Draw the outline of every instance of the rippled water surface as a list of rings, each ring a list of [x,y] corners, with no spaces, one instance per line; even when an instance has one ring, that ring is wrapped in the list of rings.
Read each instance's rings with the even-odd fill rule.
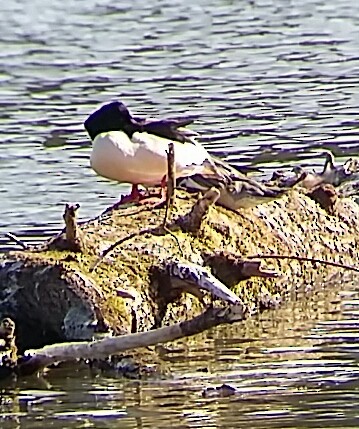
[[[41,427],[72,428],[94,427],[103,428],[167,428],[171,427],[190,428],[319,428],[336,427],[357,428],[359,424],[358,402],[359,398],[359,319],[359,295],[358,278],[346,278],[345,289],[336,277],[326,282],[326,287],[303,291],[299,294],[300,302],[295,297],[279,310],[267,312],[244,323],[216,329],[193,340],[180,341],[170,347],[166,359],[172,371],[171,375],[162,379],[134,380],[101,376],[95,377],[84,370],[76,374],[67,367],[53,370],[43,379],[28,379],[3,392],[0,421],[2,428],[20,427],[25,428]],[[203,388],[218,386],[226,382],[238,389],[236,396],[222,398],[207,398],[202,395]],[[307,297],[304,301],[303,292]]]
[[[297,162],[317,167],[323,164],[319,149],[331,148],[340,161],[358,153],[359,95],[359,2],[346,0],[171,0],[146,1],[70,0],[9,0],[0,2],[0,233],[12,231],[30,241],[60,228],[64,202],[79,202],[83,219],[96,215],[129,188],[97,177],[89,168],[90,146],[81,122],[101,103],[120,98],[136,113],[152,116],[185,113],[199,118],[193,128],[202,134],[202,141],[211,151],[239,165],[257,165],[266,174],[277,168],[289,169]],[[134,381],[104,378],[93,379],[86,373],[75,377],[64,368],[45,377],[49,385],[31,379],[10,392],[9,404],[2,405],[1,427],[62,427],[359,427],[357,350],[358,324],[358,278],[316,294],[304,304],[288,304],[287,308],[234,327],[218,329],[196,343],[183,344],[185,352],[173,356],[174,378],[158,381]],[[224,383],[234,384],[242,393],[236,397],[204,400],[200,394],[202,387]]]

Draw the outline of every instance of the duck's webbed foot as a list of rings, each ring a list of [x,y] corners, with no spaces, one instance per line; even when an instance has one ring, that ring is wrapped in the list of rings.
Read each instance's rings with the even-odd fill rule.
[[[132,185],[131,193],[128,195],[122,195],[120,201],[119,200],[119,205],[127,204],[132,203],[137,203],[141,201],[141,199],[148,197],[138,189],[138,185]]]
[[[161,208],[165,206],[166,202],[166,192],[161,189],[161,192],[156,195],[157,194],[149,194],[148,196],[144,196],[140,201],[139,199],[139,204],[144,205],[148,205],[152,207],[153,208]]]

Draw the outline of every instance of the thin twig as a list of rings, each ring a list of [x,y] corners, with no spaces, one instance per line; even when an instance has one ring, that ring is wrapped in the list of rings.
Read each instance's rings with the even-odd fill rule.
[[[246,259],[273,259],[282,260],[286,259],[302,261],[321,264],[345,269],[356,272],[359,272],[359,268],[349,265],[339,263],[332,261],[327,261],[319,259],[290,255],[268,255],[265,254],[261,255],[255,255],[245,256]]]
[[[20,245],[23,249],[27,249],[28,247],[28,245],[21,240],[19,239],[13,234],[9,232],[4,234],[6,235],[5,236],[9,238],[15,242],[16,244]]]
[[[172,208],[173,208],[175,200],[176,179],[175,162],[174,144],[171,141],[168,146],[167,157],[168,168],[167,175],[167,179],[166,202],[166,207],[165,214],[163,222],[163,227],[165,227],[170,217]]]
[[[144,234],[153,232],[153,229],[147,228],[130,234],[120,239],[111,245],[106,249],[104,250],[95,263],[91,266],[89,270],[90,272],[94,271],[104,258],[110,253],[118,246],[125,242],[126,241],[138,236],[144,235]]]
[[[163,227],[164,231],[165,231],[171,235],[176,242],[182,256],[183,257],[184,257],[184,253],[180,243],[177,237],[176,236],[167,226],[163,225]]]

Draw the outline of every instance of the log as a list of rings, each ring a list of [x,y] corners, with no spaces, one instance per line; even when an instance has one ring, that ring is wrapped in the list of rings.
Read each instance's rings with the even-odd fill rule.
[[[290,291],[305,283],[322,282],[325,276],[342,269],[339,264],[357,265],[359,250],[359,206],[350,198],[338,198],[333,214],[329,214],[315,201],[300,190],[294,189],[280,199],[246,210],[231,211],[213,204],[211,198],[203,205],[203,197],[176,190],[176,210],[163,228],[165,208],[135,207],[112,207],[96,218],[85,222],[77,222],[70,233],[65,229],[55,237],[38,245],[8,252],[2,255],[0,263],[0,318],[9,317],[16,321],[19,347],[21,351],[59,342],[91,340],[110,334],[119,335],[141,332],[187,320],[200,314],[216,297],[202,289],[195,289],[185,281],[181,282],[170,272],[163,272],[163,268],[171,259],[183,265],[194,264],[206,270],[239,298],[246,310],[268,308],[277,303]],[[277,259],[254,261],[248,256],[261,255],[293,255],[304,260]],[[305,258],[338,262],[337,267],[306,262]],[[191,229],[188,219],[201,206],[199,220]],[[81,239],[79,248],[68,246],[76,237]]]

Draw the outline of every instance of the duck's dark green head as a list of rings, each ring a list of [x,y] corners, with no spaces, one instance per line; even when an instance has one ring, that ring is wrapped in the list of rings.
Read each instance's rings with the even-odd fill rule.
[[[108,104],[104,105],[90,115],[84,123],[85,128],[92,140],[98,135],[104,132],[115,131],[123,131],[131,137],[136,130],[136,122],[132,117],[129,111],[125,105],[119,101],[115,101]]]

